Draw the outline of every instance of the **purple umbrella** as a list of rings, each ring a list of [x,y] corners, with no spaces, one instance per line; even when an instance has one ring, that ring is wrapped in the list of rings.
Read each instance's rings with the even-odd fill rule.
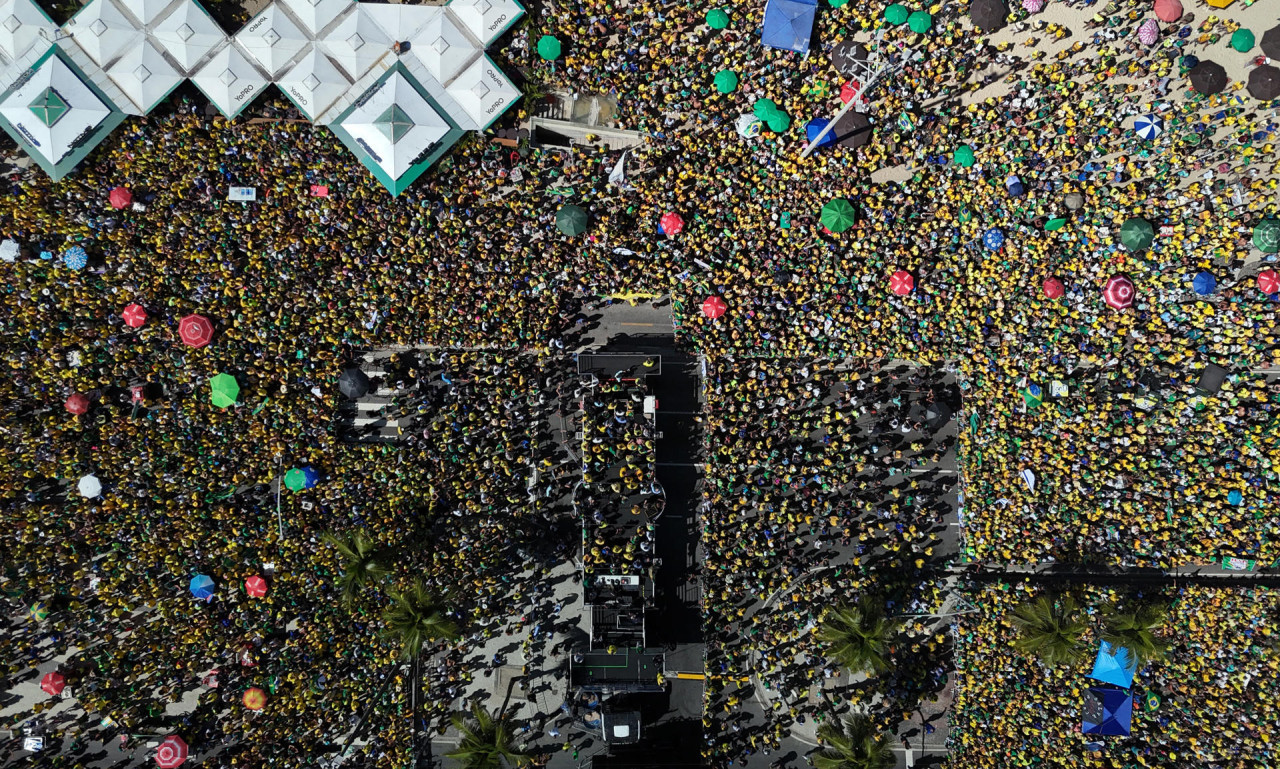
[[[1157,23],[1154,19],[1148,19],[1137,29],[1137,36],[1140,42],[1149,46],[1157,42],[1159,38],[1159,27]]]
[[[1023,0],[1022,5],[1023,9],[1030,13],[1036,13],[1042,10],[1045,4],[1045,0]]]

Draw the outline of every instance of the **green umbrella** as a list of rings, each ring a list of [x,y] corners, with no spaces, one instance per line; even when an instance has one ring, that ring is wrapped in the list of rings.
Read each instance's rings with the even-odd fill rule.
[[[834,8],[838,8],[842,7],[848,3],[848,0],[828,0],[829,4]]]
[[[775,102],[766,98],[761,98],[756,101],[753,106],[753,114],[761,120],[766,120],[772,115],[780,111]]]
[[[908,26],[914,32],[922,34],[929,31],[932,25],[932,18],[929,13],[922,11],[918,11],[911,14],[908,19]]]
[[[953,155],[953,161],[959,165],[967,168],[973,166],[976,160],[974,151],[969,145],[961,145],[954,150]]]
[[[564,205],[556,213],[556,225],[560,232],[570,236],[580,235],[587,229],[588,217],[585,211],[576,205]]]
[[[823,226],[829,230],[838,233],[846,231],[856,223],[856,211],[854,207],[847,199],[838,198],[830,201],[823,207],[820,216],[820,220]]]
[[[714,77],[714,83],[717,90],[721,93],[731,93],[737,89],[738,85],[738,77],[735,72],[727,69],[719,71]]]
[[[885,20],[889,23],[895,25],[900,25],[906,22],[910,15],[909,10],[903,5],[895,3],[887,7],[884,16]]]
[[[1240,28],[1233,33],[1230,42],[1231,47],[1237,51],[1245,54],[1255,46],[1255,38],[1254,33],[1245,28]]]
[[[1124,222],[1120,231],[1120,238],[1123,245],[1130,251],[1141,251],[1150,247],[1154,236],[1153,226],[1147,220],[1137,217],[1133,217]]]
[[[240,390],[238,383],[234,377],[226,373],[220,373],[209,380],[211,388],[211,403],[218,408],[227,408],[234,405],[238,397]]]
[[[783,133],[790,129],[791,123],[791,118],[784,112],[780,111],[776,111],[767,118],[765,122],[774,133]]]
[[[1045,230],[1052,232],[1061,229],[1066,224],[1067,220],[1066,218],[1055,218],[1048,221],[1045,225]]]
[[[540,57],[545,60],[552,61],[560,57],[562,51],[562,47],[560,41],[551,35],[544,35],[539,40],[537,44],[537,50]]]
[[[1280,250],[1280,220],[1269,218],[1261,221],[1255,226],[1252,237],[1254,246],[1264,253],[1275,253]]]
[[[294,467],[285,474],[284,479],[285,486],[290,490],[296,492],[300,491],[306,488],[307,484],[307,478],[304,469]]]
[[[721,9],[713,9],[707,12],[705,19],[708,26],[717,30],[725,29],[730,24],[730,18],[728,13]]]

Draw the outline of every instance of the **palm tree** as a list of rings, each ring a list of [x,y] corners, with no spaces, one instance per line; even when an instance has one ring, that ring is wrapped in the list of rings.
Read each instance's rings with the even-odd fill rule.
[[[874,726],[870,718],[864,715],[847,717],[843,722],[827,722],[818,728],[817,735],[819,742],[826,746],[812,757],[812,763],[815,769],[890,769],[895,766],[896,760],[888,738]]]
[[[1025,653],[1037,655],[1044,664],[1054,666],[1074,662],[1082,658],[1083,652],[1080,642],[1088,627],[1077,618],[1078,606],[1072,596],[1064,596],[1057,600],[1046,595],[1016,608],[1013,613],[1012,623],[1020,633],[1014,644],[1016,648]]]
[[[491,714],[476,702],[469,713],[454,713],[453,724],[462,733],[462,740],[456,749],[444,755],[459,762],[464,769],[502,769],[528,765],[533,761],[533,755],[515,747],[513,743],[513,732],[503,713]]]
[[[423,579],[418,579],[404,592],[391,592],[392,604],[383,614],[387,636],[399,640],[402,647],[402,658],[416,662],[426,644],[440,640],[457,640],[460,636],[457,624],[448,618],[444,604],[428,587]]]
[[[1167,641],[1156,637],[1155,633],[1164,623],[1167,608],[1157,604],[1145,604],[1130,612],[1123,611],[1119,605],[1113,602],[1102,607],[1104,620],[1101,638],[1115,648],[1127,649],[1137,668],[1142,669],[1148,662],[1162,659],[1169,645]]]
[[[357,529],[342,535],[337,535],[325,532],[322,536],[322,540],[336,548],[341,556],[343,571],[339,577],[337,583],[343,603],[348,606],[352,604],[361,590],[369,584],[386,576],[389,572],[387,552],[384,548],[378,546],[364,529]]]
[[[863,598],[854,605],[845,605],[834,608],[825,619],[817,637],[832,645],[828,653],[834,661],[851,672],[882,672],[888,669],[888,642],[896,627],[896,623],[884,616],[884,612],[878,604]]]

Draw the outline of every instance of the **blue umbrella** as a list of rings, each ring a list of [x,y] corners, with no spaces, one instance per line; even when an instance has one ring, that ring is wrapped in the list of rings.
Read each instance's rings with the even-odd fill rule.
[[[1192,286],[1198,295],[1205,296],[1212,294],[1216,288],[1216,277],[1207,271],[1202,271],[1193,277]]]
[[[1243,494],[1238,490],[1233,490],[1229,492],[1228,499],[1229,504],[1236,506],[1240,505],[1243,500]]]
[[[806,134],[808,142],[813,142],[816,137],[826,128],[830,121],[824,118],[815,118],[806,123]],[[817,145],[817,149],[835,144],[836,139],[835,131],[833,130],[824,137],[821,143]]]
[[[1008,192],[1011,197],[1021,197],[1025,192],[1025,188],[1019,177],[1015,175],[1011,175],[1006,180],[1006,187]]]
[[[75,246],[64,252],[63,257],[64,264],[69,268],[75,270],[81,270],[85,268],[87,264],[88,258],[87,252],[81,247]]]
[[[986,247],[991,250],[999,250],[1003,245],[1005,238],[1002,231],[996,228],[993,228],[986,231],[983,237],[983,242]]]
[[[206,575],[199,574],[190,579],[189,587],[191,594],[198,599],[208,599],[214,595],[214,582],[212,578]]]
[[[44,260],[51,261],[53,258],[53,253],[46,250],[39,253],[39,259]]]

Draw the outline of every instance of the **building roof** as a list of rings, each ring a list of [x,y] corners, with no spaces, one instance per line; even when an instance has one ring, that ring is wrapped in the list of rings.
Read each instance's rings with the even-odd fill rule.
[[[47,46],[52,40],[57,27],[38,5],[31,0],[0,0],[0,56],[10,61],[18,59],[36,44]]]
[[[326,54],[318,48],[312,48],[301,59],[276,81],[277,86],[307,117],[313,121],[351,87],[351,82]]]
[[[54,45],[23,76],[0,96],[0,124],[52,178],[59,179],[67,173],[123,120],[124,114],[74,63],[66,53]]]
[[[126,16],[114,0],[91,0],[64,25],[64,30],[98,66],[106,68],[128,48],[137,46],[141,42],[142,33],[135,21]]]
[[[229,43],[216,52],[200,69],[192,81],[228,119],[233,118],[252,102],[268,84],[269,80],[237,45]]]
[[[508,107],[520,98],[521,94],[500,69],[486,56],[481,56],[459,74],[447,88],[447,92],[461,108],[469,122],[458,121],[462,127],[473,130],[484,130],[506,111]]]
[[[235,35],[235,40],[256,62],[269,77],[277,76],[310,46],[309,35],[285,12],[281,4],[271,3],[266,7]]]
[[[452,0],[446,7],[469,33],[484,46],[488,46],[524,15],[524,7],[516,0]]]
[[[150,34],[159,47],[170,55],[188,78],[194,74],[199,64],[208,54],[227,41],[226,36],[204,9],[195,0],[179,0],[168,13],[158,18],[150,27]]]

